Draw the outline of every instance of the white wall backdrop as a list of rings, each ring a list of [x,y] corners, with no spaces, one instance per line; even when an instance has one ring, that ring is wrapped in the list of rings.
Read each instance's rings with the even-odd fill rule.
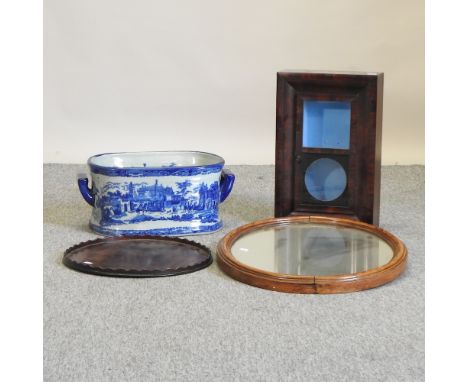
[[[385,73],[383,136],[383,164],[424,164],[424,2],[396,0],[303,0],[297,1],[193,0],[44,0],[44,162],[84,163],[89,156],[100,152],[187,149],[214,152],[224,157],[229,164],[274,164],[276,72],[286,69],[380,71]]]

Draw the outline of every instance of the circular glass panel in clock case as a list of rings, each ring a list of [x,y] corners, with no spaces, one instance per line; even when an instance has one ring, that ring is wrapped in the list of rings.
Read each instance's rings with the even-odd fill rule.
[[[346,173],[341,164],[334,160],[329,158],[320,158],[311,163],[306,170],[304,179],[307,191],[314,198],[321,201],[333,201],[340,197],[346,189],[347,179]]]

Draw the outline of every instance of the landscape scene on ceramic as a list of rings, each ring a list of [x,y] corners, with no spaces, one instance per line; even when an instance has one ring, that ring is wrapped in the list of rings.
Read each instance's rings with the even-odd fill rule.
[[[108,182],[101,189],[96,201],[93,219],[102,226],[110,226],[118,224],[128,225],[136,223],[171,220],[184,222],[197,220],[203,223],[218,223],[219,185],[217,181],[210,184],[197,182],[192,183],[189,179],[173,183],[173,187],[161,184],[157,179],[152,183],[140,182],[136,183],[130,182]]]

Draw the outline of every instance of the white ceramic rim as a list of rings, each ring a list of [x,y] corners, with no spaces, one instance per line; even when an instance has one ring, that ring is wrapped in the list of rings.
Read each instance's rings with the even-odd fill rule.
[[[88,165],[104,168],[131,169],[147,169],[188,168],[219,166],[223,166],[225,162],[223,158],[218,155],[206,152],[198,151],[172,151],[154,151],[132,152],[125,152],[103,153],[92,156],[87,161]],[[157,164],[153,165],[149,164],[145,166],[142,162],[149,162],[149,159],[144,159],[145,156],[149,158],[153,158],[157,156],[161,157],[165,156],[166,161],[170,161],[176,163],[172,165],[162,164]],[[136,160],[130,165],[124,165],[125,156],[140,159],[141,165],[135,165]],[[188,162],[184,163],[181,162],[177,163],[176,160],[181,158],[182,157]]]

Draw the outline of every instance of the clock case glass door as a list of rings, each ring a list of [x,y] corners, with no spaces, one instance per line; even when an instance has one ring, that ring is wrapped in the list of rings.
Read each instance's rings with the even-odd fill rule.
[[[357,155],[349,155],[355,151],[358,129],[357,118],[361,111],[360,107],[359,96],[353,93],[336,95],[332,102],[328,96],[311,92],[298,92],[296,115],[295,155],[296,165],[294,169],[295,187],[295,203],[294,208],[296,212],[306,211],[313,211],[319,213],[326,211],[328,207],[333,207],[344,215],[353,215],[354,207],[353,188],[348,186],[349,182],[353,183],[359,169],[356,165]],[[316,197],[308,189],[308,183],[312,178],[307,179],[308,170],[320,161],[326,159],[335,162],[340,166],[346,175],[346,186],[342,192],[328,192],[339,196],[331,199]],[[333,105],[333,103],[340,105],[349,105],[349,120],[347,125],[343,118],[337,118],[331,123],[326,123],[324,117],[321,121],[317,118],[307,120],[307,113],[306,106],[324,104]],[[336,126],[336,122],[344,122],[342,126]],[[321,126],[317,126],[317,122],[322,122]],[[313,142],[317,147],[310,147]],[[329,178],[333,178],[333,173],[331,172]],[[326,173],[321,176],[327,178]],[[325,187],[323,194],[327,193]],[[335,130],[330,133],[331,128]],[[319,133],[313,137],[315,132]],[[331,188],[335,184],[330,184]]]

